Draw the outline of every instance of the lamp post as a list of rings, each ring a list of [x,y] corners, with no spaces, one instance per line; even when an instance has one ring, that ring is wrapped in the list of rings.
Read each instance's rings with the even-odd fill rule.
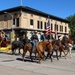
[[[10,15],[12,19],[12,23],[11,28],[12,29],[11,36],[11,42],[14,41],[15,37],[15,33],[13,29],[13,15],[12,14],[8,12],[3,12],[6,14]]]

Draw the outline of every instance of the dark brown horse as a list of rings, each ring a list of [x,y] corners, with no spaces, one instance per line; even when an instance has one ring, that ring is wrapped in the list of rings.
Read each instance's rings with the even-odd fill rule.
[[[59,48],[61,45],[61,41],[59,40],[54,40],[50,43],[52,43],[53,49],[52,56],[55,51],[56,53],[57,60],[59,60],[58,56]]]
[[[71,56],[71,50],[73,45],[73,41],[72,40],[68,38],[69,39],[63,40],[61,41],[62,45],[60,47],[60,57],[61,57],[63,51],[64,54],[65,59],[66,57],[66,56],[69,52],[70,54],[70,58]],[[66,55],[65,50],[67,50],[67,54]]]

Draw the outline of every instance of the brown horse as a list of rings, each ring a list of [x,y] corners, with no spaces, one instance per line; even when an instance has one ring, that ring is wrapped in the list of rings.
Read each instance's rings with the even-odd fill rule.
[[[49,55],[51,51],[52,53],[52,48],[53,50],[52,45],[50,42],[38,42],[35,48],[36,52],[35,50],[35,55],[37,51],[39,59],[38,63],[39,61],[39,64],[42,58],[43,60],[43,54],[41,53],[45,53],[43,52],[47,51]],[[23,53],[22,57],[24,62],[24,58],[27,51],[31,52],[30,53],[30,57],[32,62],[33,61],[31,56],[32,54],[32,47],[31,43],[26,43],[24,47]],[[51,60],[52,60],[52,59],[51,58]]]
[[[61,41],[59,40],[54,40],[50,43],[52,43],[53,49],[52,56],[55,51],[56,53],[57,60],[59,60],[58,55],[59,48],[61,45]]]
[[[42,58],[43,59],[44,58],[43,56],[42,53],[44,53],[45,51],[48,52],[47,55],[50,55],[50,57],[52,62],[52,54],[51,53],[52,53],[53,50],[52,43],[51,42],[40,42],[37,44],[36,49],[37,50],[38,56],[39,57],[39,61],[37,62],[42,63],[40,62]],[[51,55],[50,54],[51,54]]]
[[[23,53],[22,57],[24,62],[24,58],[27,52],[28,50],[30,54],[31,61],[33,61],[32,57],[31,57],[33,52],[32,49],[32,44],[30,43],[26,43],[24,47]],[[36,51],[34,52],[35,54],[35,58],[36,56]]]

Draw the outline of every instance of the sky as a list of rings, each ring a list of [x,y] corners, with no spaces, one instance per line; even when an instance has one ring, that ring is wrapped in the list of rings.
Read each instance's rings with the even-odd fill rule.
[[[64,19],[69,16],[75,14],[75,0],[22,0],[22,6],[27,6],[41,11],[55,16],[59,17]],[[11,8],[16,7],[21,5],[21,0],[0,0],[0,11],[3,10]]]

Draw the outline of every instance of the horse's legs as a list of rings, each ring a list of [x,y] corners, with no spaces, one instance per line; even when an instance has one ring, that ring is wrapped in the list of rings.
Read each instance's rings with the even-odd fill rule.
[[[66,59],[66,55],[64,49],[64,47],[62,46],[58,49],[60,49],[60,58],[62,54],[63,51],[64,55],[65,59]]]
[[[35,59],[36,57],[36,50],[35,52]]]
[[[43,58],[43,60],[47,59],[45,57],[45,52],[42,52]]]
[[[26,55],[27,50],[25,50],[27,49],[23,50],[23,53],[22,58],[24,62],[25,53]]]
[[[47,59],[49,57],[50,53],[48,51],[46,58]]]
[[[56,50],[56,54],[57,60],[59,60],[58,55],[58,50]]]
[[[52,55],[53,57],[54,49],[50,55],[51,62],[53,62]]]
[[[39,51],[38,50],[38,55],[39,59],[38,63],[42,63],[40,62],[43,57],[41,52]]]
[[[19,54],[21,54],[20,51],[20,47],[19,50]]]
[[[60,51],[60,55],[59,55],[61,59],[62,51]]]
[[[32,56],[32,51],[30,51],[30,57],[31,61],[33,61]]]
[[[66,55],[64,49],[62,51],[64,54],[65,59],[66,59]]]
[[[71,52],[72,48],[70,46],[69,51],[70,59],[72,57],[72,53]]]

